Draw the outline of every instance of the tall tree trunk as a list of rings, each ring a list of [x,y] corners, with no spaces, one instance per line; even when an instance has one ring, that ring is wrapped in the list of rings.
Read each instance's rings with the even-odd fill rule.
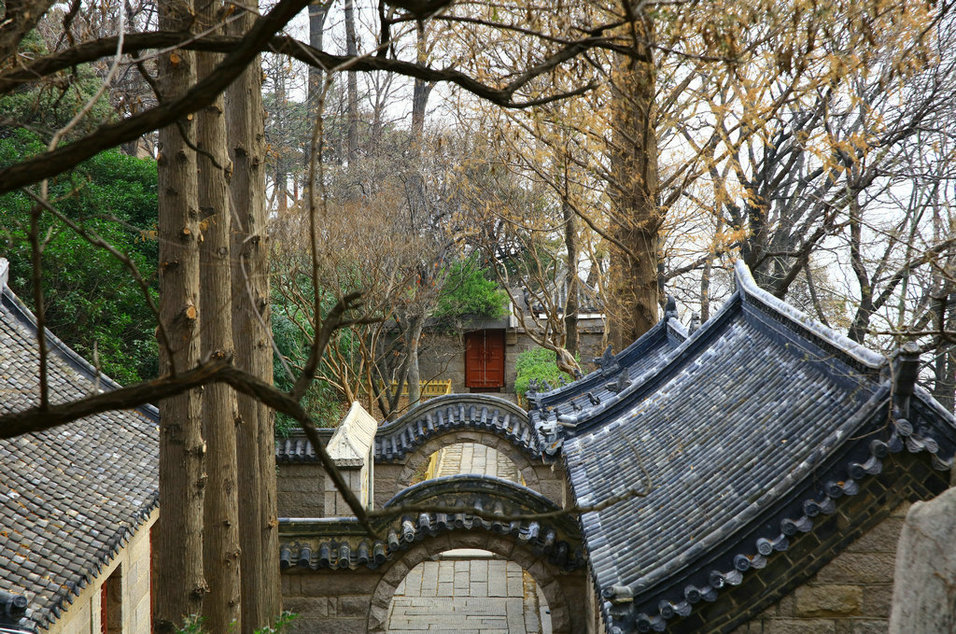
[[[409,361],[407,377],[408,395],[408,403],[409,409],[416,406],[421,400],[421,376],[419,362],[419,352],[420,344],[425,318],[424,314],[414,316],[410,319],[408,331],[408,346],[407,353],[409,356]]]
[[[858,206],[853,202],[850,209],[850,248],[851,264],[860,287],[860,301],[847,334],[850,339],[859,343],[863,342],[869,326],[870,319],[874,311],[873,300],[873,288],[865,266],[862,245],[862,235],[861,222]]]
[[[416,78],[414,84],[412,104],[412,115],[410,149],[409,155],[411,159],[410,167],[408,200],[415,223],[424,222],[425,215],[424,184],[420,160],[422,147],[427,102],[433,85]],[[421,402],[421,378],[419,358],[420,342],[426,315],[422,313],[409,317],[409,324],[407,334],[408,345],[406,351],[408,358],[407,384],[408,390],[408,405],[410,409]],[[417,61],[423,64],[426,59],[426,41],[423,21],[419,21],[417,27]],[[423,286],[427,280],[421,279]],[[414,226],[408,229],[414,231]]]
[[[268,237],[266,230],[264,163],[264,128],[261,86],[261,64],[258,57],[226,92],[229,148],[234,170],[230,189],[235,221],[232,233],[233,332],[237,366],[268,383],[272,383],[272,354],[269,339],[270,316],[268,266]],[[239,499],[242,588],[242,632],[249,632],[271,624],[280,612],[277,518],[273,415],[269,409],[252,398],[239,395],[238,400],[239,423],[237,444],[239,489],[243,492]],[[242,34],[250,28],[257,5],[247,1],[248,13],[230,25],[233,34]]]
[[[411,137],[414,153],[419,154],[423,135],[427,102],[434,84],[415,77],[413,91]],[[417,26],[417,34],[416,55],[418,64],[425,65],[427,61],[427,47],[424,21],[418,21]]]
[[[288,178],[285,152],[280,150],[279,154],[276,158],[275,191],[278,212],[284,212],[288,210],[287,200]],[[285,127],[287,106],[286,99],[286,84],[284,71],[280,65],[276,77],[276,85],[275,104],[278,127],[280,131]]]
[[[348,113],[346,144],[348,164],[352,165],[357,153],[358,138],[358,110],[357,77],[355,71],[349,70],[347,74],[347,105]],[[345,0],[344,9],[345,17],[346,51],[348,56],[353,57],[357,55],[357,44],[355,28],[354,0]]]
[[[161,432],[160,439],[160,514],[157,546],[159,575],[155,622],[156,632],[174,632],[181,626],[185,616],[201,614],[206,590],[203,571],[203,545],[204,449],[201,426],[201,394],[199,390],[191,391],[160,401]],[[158,214],[160,295],[160,316],[173,350],[160,346],[160,368],[162,373],[177,373],[192,368],[200,361],[199,292],[199,228],[198,190],[195,153],[186,144],[194,142],[192,118],[183,118],[176,124],[160,130],[158,172],[159,209]],[[160,56],[160,88],[164,99],[169,100],[181,95],[196,81],[195,54],[177,49]],[[159,4],[159,28],[176,32],[190,27],[193,11],[192,2],[178,0]]]
[[[939,333],[937,341],[933,396],[950,412],[956,411],[956,345],[944,335],[947,329],[952,331],[956,322],[956,300],[948,294],[944,293],[936,299],[937,303],[935,310],[937,318],[936,323]]]
[[[700,284],[700,312],[699,317],[702,324],[710,318],[710,286],[713,266],[712,262],[712,258],[708,257],[704,264]]]
[[[619,351],[658,322],[659,303],[658,260],[660,213],[657,205],[658,185],[656,137],[654,117],[655,71],[649,43],[653,35],[653,23],[645,8],[640,8],[641,13],[628,16],[633,44],[631,56],[618,55],[612,106],[613,127],[611,155],[612,177],[611,190],[613,235],[626,249],[613,245],[611,249],[611,276],[607,309],[612,343]],[[624,3],[625,11],[631,13],[631,3]]]
[[[311,65],[308,70],[307,104],[310,123],[310,128],[316,125],[321,114],[320,108],[322,91],[324,90],[324,73],[322,69]],[[309,42],[312,47],[318,50],[322,50],[324,41],[324,25],[331,5],[331,1],[313,3],[309,5]],[[309,167],[312,159],[311,152],[311,143],[305,145],[303,172],[306,175],[310,173]],[[298,187],[296,182],[295,200],[298,200]]]
[[[578,258],[577,232],[574,220],[574,213],[566,199],[562,205],[562,211],[564,223],[564,235],[567,254],[567,265],[565,275],[565,283],[567,296],[564,311],[565,348],[573,358],[578,352],[578,315],[579,311],[577,266]],[[564,187],[568,187],[567,178]]]
[[[311,47],[322,51],[324,39],[324,26],[331,3],[327,2],[317,2],[309,5],[308,11],[309,17],[309,42]],[[323,89],[324,73],[320,67],[310,66],[308,70],[308,77],[307,100],[310,118],[314,122],[319,113],[318,108],[319,98]]]
[[[240,558],[235,415],[236,404],[234,391],[224,384],[214,384],[204,388],[203,399],[204,436],[207,444],[207,489],[205,499],[204,566],[209,592],[203,605],[204,627],[211,632],[241,631],[240,588]],[[199,177],[199,205],[203,240],[200,246],[200,308],[204,317],[201,340],[203,358],[227,358],[233,355],[230,256],[231,210],[229,204],[227,174],[228,158],[222,97],[197,114],[198,146],[203,152],[197,158]],[[222,56],[209,53],[197,53],[197,68],[200,79],[210,75]],[[200,8],[200,22],[206,29],[219,22],[220,3],[209,3]]]

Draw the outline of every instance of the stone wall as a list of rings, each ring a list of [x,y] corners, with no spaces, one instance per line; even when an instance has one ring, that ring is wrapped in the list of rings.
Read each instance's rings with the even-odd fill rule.
[[[297,614],[291,628],[293,632],[308,632],[318,634],[356,634],[365,632],[372,595],[380,576],[369,570],[343,570],[314,573],[282,574],[281,578],[283,602],[283,608]]]
[[[313,517],[325,517],[325,473],[319,463],[314,462],[306,463],[280,463],[278,467],[277,488],[277,504],[279,517],[294,517],[298,518]]]
[[[103,631],[101,621],[101,588],[110,576],[116,574],[118,590],[114,598],[119,602],[121,615],[120,622],[109,628],[108,632],[151,632],[151,600],[150,531],[160,512],[156,510],[147,521],[142,524],[137,532],[112,560],[109,565],[104,567],[93,583],[88,584],[81,593],[48,631],[52,634],[98,634]]]
[[[737,629],[736,633],[789,634],[874,634],[887,632],[892,597],[895,557],[897,542],[909,503],[904,503],[896,508],[890,516],[850,545],[808,581],[746,625]]]
[[[318,463],[282,463],[278,465],[277,490],[278,517],[295,518],[326,517],[340,515],[351,516],[351,511],[342,506],[337,510],[329,506],[328,499],[337,499],[331,481],[327,482],[324,471]],[[524,480],[524,484],[560,505],[565,504],[569,495],[562,463],[550,465],[529,460],[497,436],[473,432],[462,432],[462,438],[454,442],[478,442],[490,446],[512,458]],[[380,508],[392,497],[412,483],[411,476],[420,464],[414,460],[410,463],[377,463],[375,467],[374,501],[376,508]],[[437,444],[433,447],[428,447],[411,458],[423,456],[427,459],[435,451],[445,445]]]

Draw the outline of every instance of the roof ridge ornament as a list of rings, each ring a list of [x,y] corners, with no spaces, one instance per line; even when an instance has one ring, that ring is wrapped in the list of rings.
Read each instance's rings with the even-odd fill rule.
[[[626,371],[623,371],[618,374],[617,380],[606,384],[606,388],[613,393],[617,394],[624,391],[631,383],[629,375]]]
[[[678,315],[675,298],[672,295],[668,294],[665,309],[665,320],[674,319],[678,319]]]
[[[592,358],[592,361],[599,367],[601,375],[609,376],[615,373],[621,369],[620,365],[612,351],[612,345],[608,345],[603,354],[599,357]]]
[[[0,591],[0,626],[7,626],[20,627],[22,618],[26,616],[28,601],[25,596],[1,590]],[[2,282],[5,271],[2,265],[6,264],[6,260],[0,259],[0,282]]]
[[[889,367],[893,384],[893,396],[904,417],[909,416],[910,401],[914,391],[919,372],[920,354],[920,347],[914,342],[910,341],[905,343],[893,353],[891,363]]]
[[[701,327],[701,320],[700,316],[697,312],[693,312],[691,316],[690,322],[687,330],[688,334],[692,334]]]

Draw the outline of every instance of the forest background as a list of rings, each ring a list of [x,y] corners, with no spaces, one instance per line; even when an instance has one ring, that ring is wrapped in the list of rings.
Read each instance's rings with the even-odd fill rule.
[[[164,399],[161,462],[161,568],[185,570],[184,578],[160,584],[159,626],[175,629],[188,614],[203,614],[212,631],[234,621],[246,629],[271,623],[278,611],[274,497],[273,410],[307,428],[337,419],[339,405],[358,398],[393,416],[404,384],[414,404],[421,378],[417,360],[430,331],[456,332],[471,315],[499,316],[509,305],[564,371],[577,372],[577,315],[596,307],[607,316],[608,339],[618,351],[656,322],[666,294],[702,322],[732,290],[732,260],[743,257],[761,286],[854,340],[887,353],[911,340],[924,352],[921,381],[952,411],[955,385],[956,253],[953,212],[956,67],[952,5],[945,2],[630,3],[336,2],[263,6],[210,2],[8,2],[0,28],[0,182],[4,257],[11,260],[11,284],[51,330],[127,387],[106,398],[51,405],[45,397],[42,341],[38,406],[3,419],[5,436],[67,422],[94,410]],[[211,531],[225,516],[232,532]]]

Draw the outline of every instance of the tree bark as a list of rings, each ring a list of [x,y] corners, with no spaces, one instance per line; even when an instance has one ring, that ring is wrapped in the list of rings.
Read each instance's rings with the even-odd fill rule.
[[[710,318],[710,287],[713,264],[713,259],[709,256],[704,263],[700,284],[700,313],[699,318],[701,323],[705,323]]]
[[[191,390],[160,401],[160,514],[157,547],[158,579],[155,626],[156,632],[173,632],[182,626],[185,616],[201,614],[206,590],[203,567],[204,447],[201,426],[201,391]],[[199,281],[199,230],[198,189],[195,152],[186,145],[195,137],[192,117],[184,117],[174,125],[159,130],[158,191],[158,223],[160,291],[160,317],[168,333],[171,350],[160,344],[160,370],[162,374],[177,374],[192,368],[200,362]],[[167,101],[181,95],[196,82],[195,54],[178,49],[160,55],[160,90]],[[160,3],[159,24],[161,29],[178,30],[190,24],[193,8],[188,0]]]
[[[956,299],[943,292],[936,300],[937,304],[935,310],[937,317],[936,323],[939,334],[937,338],[937,352],[935,365],[933,395],[950,413],[956,411],[956,346],[951,339],[947,340],[944,334],[947,329],[952,330],[956,321]]]
[[[264,155],[264,114],[261,89],[261,62],[257,58],[226,92],[228,143],[234,170],[230,190],[235,222],[232,233],[232,262],[233,331],[236,365],[265,382],[272,384],[272,354],[268,329],[270,325],[268,263],[268,237],[266,230]],[[249,632],[272,624],[280,611],[278,549],[273,414],[266,406],[247,396],[239,396],[237,441],[239,501],[242,584],[242,632]],[[256,3],[246,2],[247,14],[229,25],[235,34],[246,32],[257,9]]]
[[[408,349],[409,361],[407,377],[408,397],[408,405],[409,409],[415,407],[421,400],[421,376],[419,362],[419,352],[420,344],[425,318],[424,314],[411,316],[408,329]]]
[[[657,149],[654,117],[655,71],[649,43],[653,32],[653,24],[645,8],[632,17],[628,25],[633,39],[633,56],[618,55],[612,103],[611,192],[613,236],[628,249],[612,245],[609,297],[606,305],[612,345],[619,351],[658,322],[659,297],[658,264],[660,213],[657,203],[658,189]]]
[[[346,144],[348,164],[352,165],[356,157],[358,141],[358,111],[357,78],[355,70],[348,70],[347,75],[347,107],[348,113]],[[354,5],[354,0],[345,0],[344,7],[345,18],[346,52],[349,57],[355,57],[357,53],[357,45],[355,28]]]
[[[861,221],[857,205],[851,205],[849,226],[850,230],[850,245],[851,265],[856,276],[860,289],[860,298],[858,306],[847,335],[852,340],[859,343],[863,343],[874,310],[873,301],[873,289],[863,259]]]
[[[288,178],[286,158],[281,150],[275,161],[276,170],[274,186],[278,212],[282,213],[288,210],[287,200]],[[277,118],[277,127],[281,130],[286,124],[286,80],[284,71],[280,64],[275,79],[275,106]]]
[[[218,383],[206,386],[203,396],[204,435],[207,445],[207,486],[204,510],[204,566],[209,592],[203,604],[204,628],[211,632],[241,631],[240,588],[240,558],[235,416],[236,396],[228,385]],[[202,238],[200,249],[200,310],[205,317],[201,334],[202,358],[228,359],[233,355],[230,256],[231,212],[228,195],[227,169],[229,164],[222,96],[197,114],[198,146],[203,152],[197,158]],[[200,52],[197,56],[197,70],[200,78],[210,75],[222,55]],[[214,26],[219,20],[220,3],[209,3],[201,7],[199,17],[204,27]]]
[[[578,315],[579,311],[577,266],[578,258],[577,232],[574,220],[574,213],[566,199],[562,205],[562,209],[564,224],[564,235],[567,254],[567,265],[565,274],[566,298],[564,309],[564,316],[565,348],[573,358],[578,352]]]
[[[434,82],[427,82],[419,78],[415,78],[413,90],[412,111],[411,136],[414,152],[418,153],[422,141],[424,128],[427,102],[431,91],[434,86]],[[427,45],[424,21],[418,21],[417,26],[416,58],[417,63],[424,66],[427,61]]]
[[[309,5],[309,45],[318,50],[322,50],[324,38],[324,26],[330,6],[330,2],[318,2]],[[308,87],[307,98],[310,117],[314,121],[320,115],[318,108],[320,95],[323,89],[324,73],[322,69],[315,66],[309,66],[308,73]]]

